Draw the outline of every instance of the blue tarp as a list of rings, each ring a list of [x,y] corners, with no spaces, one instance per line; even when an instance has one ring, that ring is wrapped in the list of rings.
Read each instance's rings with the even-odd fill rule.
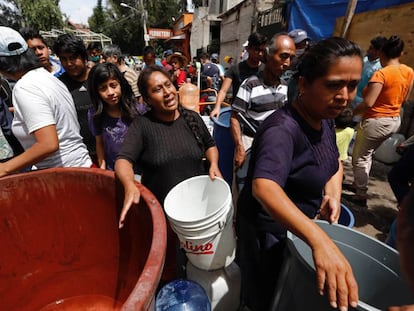
[[[287,0],[287,18],[289,27],[289,31],[298,28],[306,30],[309,37],[316,41],[325,38],[332,36],[335,26],[336,18],[345,16],[348,4],[348,0]],[[355,14],[403,4],[413,2],[413,0],[358,0],[358,2],[355,10]]]

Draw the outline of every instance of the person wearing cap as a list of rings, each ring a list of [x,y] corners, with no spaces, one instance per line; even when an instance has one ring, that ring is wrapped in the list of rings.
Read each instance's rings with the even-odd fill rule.
[[[290,32],[289,31],[289,36],[293,39],[296,47],[296,52],[295,54],[298,59],[305,51],[307,47],[308,47],[311,40],[308,36],[306,31],[301,29],[295,29]]]
[[[65,85],[45,69],[40,62],[32,49],[30,49],[21,34],[11,28],[0,26],[0,74],[6,77],[17,81],[13,89],[14,118],[12,125],[12,131],[22,145],[25,151],[12,159],[0,164],[0,177],[14,173],[31,166],[38,169],[57,167],[91,167],[92,162],[81,136],[74,103],[71,95]]]
[[[301,29],[294,29],[287,34],[294,40],[296,49],[295,56],[291,63],[291,65],[285,72],[282,76],[282,79],[286,81],[289,84],[291,78],[296,72],[297,74],[297,70],[300,60],[304,53],[310,46],[311,39],[308,36],[306,31]]]
[[[250,35],[248,42],[247,49],[249,56],[247,59],[232,66],[225,72],[225,77],[217,97],[216,103],[214,108],[210,114],[211,117],[219,117],[221,106],[227,95],[228,91],[232,88],[232,98],[235,98],[240,85],[244,80],[253,75],[254,75],[263,70],[264,66],[262,62],[265,52],[267,37],[259,33],[255,32]]]
[[[105,62],[110,62],[116,65],[130,85],[135,96],[138,99],[140,95],[137,84],[138,79],[138,75],[135,70],[131,69],[125,63],[125,59],[121,52],[119,46],[114,44],[105,46],[102,52],[102,55]]]
[[[230,65],[232,65],[233,61],[233,57],[232,57],[228,55],[227,54],[224,58],[225,63],[226,63]]]
[[[25,28],[20,31],[27,44],[29,48],[33,49],[36,55],[47,71],[58,77],[65,71],[61,64],[60,64],[59,60],[52,58],[50,49],[45,39],[38,32],[33,29],[29,28]]]
[[[187,66],[188,62],[187,58],[180,52],[178,51],[173,53],[167,57],[167,61],[172,67],[172,75],[171,77],[175,87],[178,89],[186,82],[187,74],[185,67]]]
[[[229,67],[227,65],[231,66],[232,65],[234,60],[233,57],[232,57],[228,55],[227,54],[224,58],[225,65],[226,64],[227,64],[225,68],[226,71]]]

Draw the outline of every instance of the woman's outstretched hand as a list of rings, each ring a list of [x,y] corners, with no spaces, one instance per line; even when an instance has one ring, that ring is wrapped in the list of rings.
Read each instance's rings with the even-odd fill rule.
[[[317,247],[313,249],[313,257],[317,274],[317,282],[320,295],[327,294],[330,304],[334,308],[338,308],[342,311],[348,310],[349,305],[356,309],[358,302],[358,286],[349,263],[332,240],[328,238],[320,242]]]
[[[121,228],[124,226],[124,222],[126,217],[126,215],[133,204],[138,204],[140,200],[140,192],[133,182],[132,184],[125,189],[125,194],[123,206],[120,216],[119,223],[119,228]]]

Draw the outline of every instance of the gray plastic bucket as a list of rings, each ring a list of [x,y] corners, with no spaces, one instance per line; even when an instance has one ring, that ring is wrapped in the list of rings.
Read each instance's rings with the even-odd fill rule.
[[[350,310],[362,310],[367,311],[385,310],[390,306],[413,304],[414,300],[400,273],[398,252],[383,243],[353,229],[340,225],[331,225],[324,221],[315,221],[337,245],[350,263],[355,277],[358,283],[360,303],[356,309],[350,308]],[[288,237],[285,260],[275,293],[272,310],[288,311],[316,310],[320,311],[333,310],[330,306],[326,295],[320,296],[318,292],[315,271],[311,249],[307,244],[288,231]]]

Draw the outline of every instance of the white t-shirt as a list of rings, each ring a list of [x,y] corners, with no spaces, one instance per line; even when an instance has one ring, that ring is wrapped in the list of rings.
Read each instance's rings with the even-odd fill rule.
[[[65,167],[90,167],[92,162],[85,145],[80,134],[80,127],[78,121],[74,103],[72,97],[67,88],[63,83],[43,68],[40,68],[30,71],[17,81],[13,89],[13,95],[14,117],[12,125],[12,131],[25,150],[31,147],[35,142],[33,132],[41,128],[55,124],[59,141],[59,149],[54,153],[42,161],[36,164],[36,168]]]

